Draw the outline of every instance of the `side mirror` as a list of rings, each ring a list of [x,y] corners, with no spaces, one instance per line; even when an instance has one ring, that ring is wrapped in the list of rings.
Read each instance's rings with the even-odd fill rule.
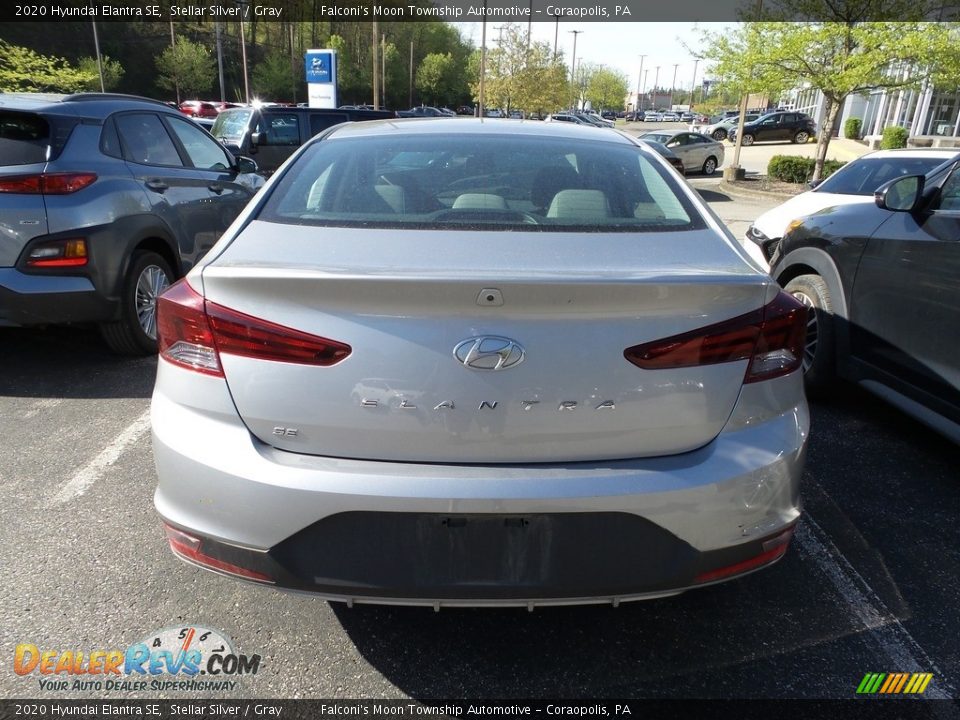
[[[237,157],[236,169],[239,174],[257,173],[258,169],[258,165],[253,159],[243,156]]]
[[[251,133],[251,145],[255,146],[259,146],[264,141],[263,133],[254,131],[256,132]]]
[[[816,180],[812,180],[807,183],[807,184],[810,189],[814,189],[820,185],[823,181],[823,179],[818,179]]]
[[[878,188],[873,195],[876,205],[882,209],[893,211],[908,212],[914,210],[921,196],[924,186],[924,175],[912,175],[898,178],[888,182]]]

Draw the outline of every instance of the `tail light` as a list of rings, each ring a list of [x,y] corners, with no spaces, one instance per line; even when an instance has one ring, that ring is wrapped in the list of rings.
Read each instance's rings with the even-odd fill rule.
[[[77,173],[43,173],[37,174],[0,177],[0,193],[59,195],[71,194],[91,185],[97,178],[96,173],[81,172]]]
[[[202,566],[208,568],[246,579],[273,584],[273,579],[267,575],[258,571],[242,567],[208,555],[203,552],[203,541],[195,537],[164,523],[165,532],[171,549],[176,555]]]
[[[775,299],[760,310],[703,328],[626,349],[623,354],[627,360],[643,369],[670,369],[749,360],[743,383],[757,382],[788,374],[801,366],[806,335],[807,309],[791,295],[781,291]]]
[[[88,257],[86,240],[82,238],[72,238],[50,241],[38,244],[31,248],[27,256],[26,263],[28,267],[77,267],[87,265]]]
[[[206,374],[223,377],[220,354],[224,353],[259,359],[319,366],[332,366],[350,355],[352,348],[348,345],[259,319],[204,300],[184,279],[169,288],[158,300],[157,313],[158,346],[161,356],[172,363]]]

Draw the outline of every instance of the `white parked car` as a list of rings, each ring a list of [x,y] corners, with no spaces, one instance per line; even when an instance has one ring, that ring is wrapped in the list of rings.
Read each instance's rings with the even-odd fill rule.
[[[746,249],[766,268],[789,224],[793,221],[828,207],[873,202],[875,190],[887,181],[906,175],[925,174],[944,162],[957,156],[956,149],[895,149],[869,153],[847,164],[812,189],[794,197],[758,217],[746,232]]]
[[[678,114],[671,112],[666,112],[668,113],[663,113],[661,117],[661,121],[668,122],[676,122],[680,120],[680,116]]]
[[[647,111],[644,116],[644,122],[658,122],[662,120],[662,113]]]
[[[682,160],[686,172],[699,171],[708,176],[713,174],[724,161],[724,148],[722,143],[714,140],[705,135],[684,130],[659,130],[642,134],[639,139],[661,143],[668,148]]]

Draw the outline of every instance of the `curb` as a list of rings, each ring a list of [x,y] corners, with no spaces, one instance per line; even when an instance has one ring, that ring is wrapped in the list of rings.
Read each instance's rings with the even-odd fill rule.
[[[771,199],[784,201],[795,196],[797,195],[772,191],[755,189],[741,186],[741,184],[736,184],[721,180],[719,184],[719,189],[733,196],[748,199]]]

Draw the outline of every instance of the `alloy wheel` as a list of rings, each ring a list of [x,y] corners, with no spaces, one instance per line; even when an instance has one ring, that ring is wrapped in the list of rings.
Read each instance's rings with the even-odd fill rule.
[[[164,270],[155,265],[148,265],[141,273],[137,281],[135,302],[138,321],[145,334],[152,339],[156,339],[156,305],[157,297],[171,284]]]
[[[802,367],[804,374],[808,371],[812,364],[816,355],[818,343],[818,318],[816,306],[812,298],[802,292],[796,291],[792,293],[794,297],[804,305],[808,311],[807,330]]]

